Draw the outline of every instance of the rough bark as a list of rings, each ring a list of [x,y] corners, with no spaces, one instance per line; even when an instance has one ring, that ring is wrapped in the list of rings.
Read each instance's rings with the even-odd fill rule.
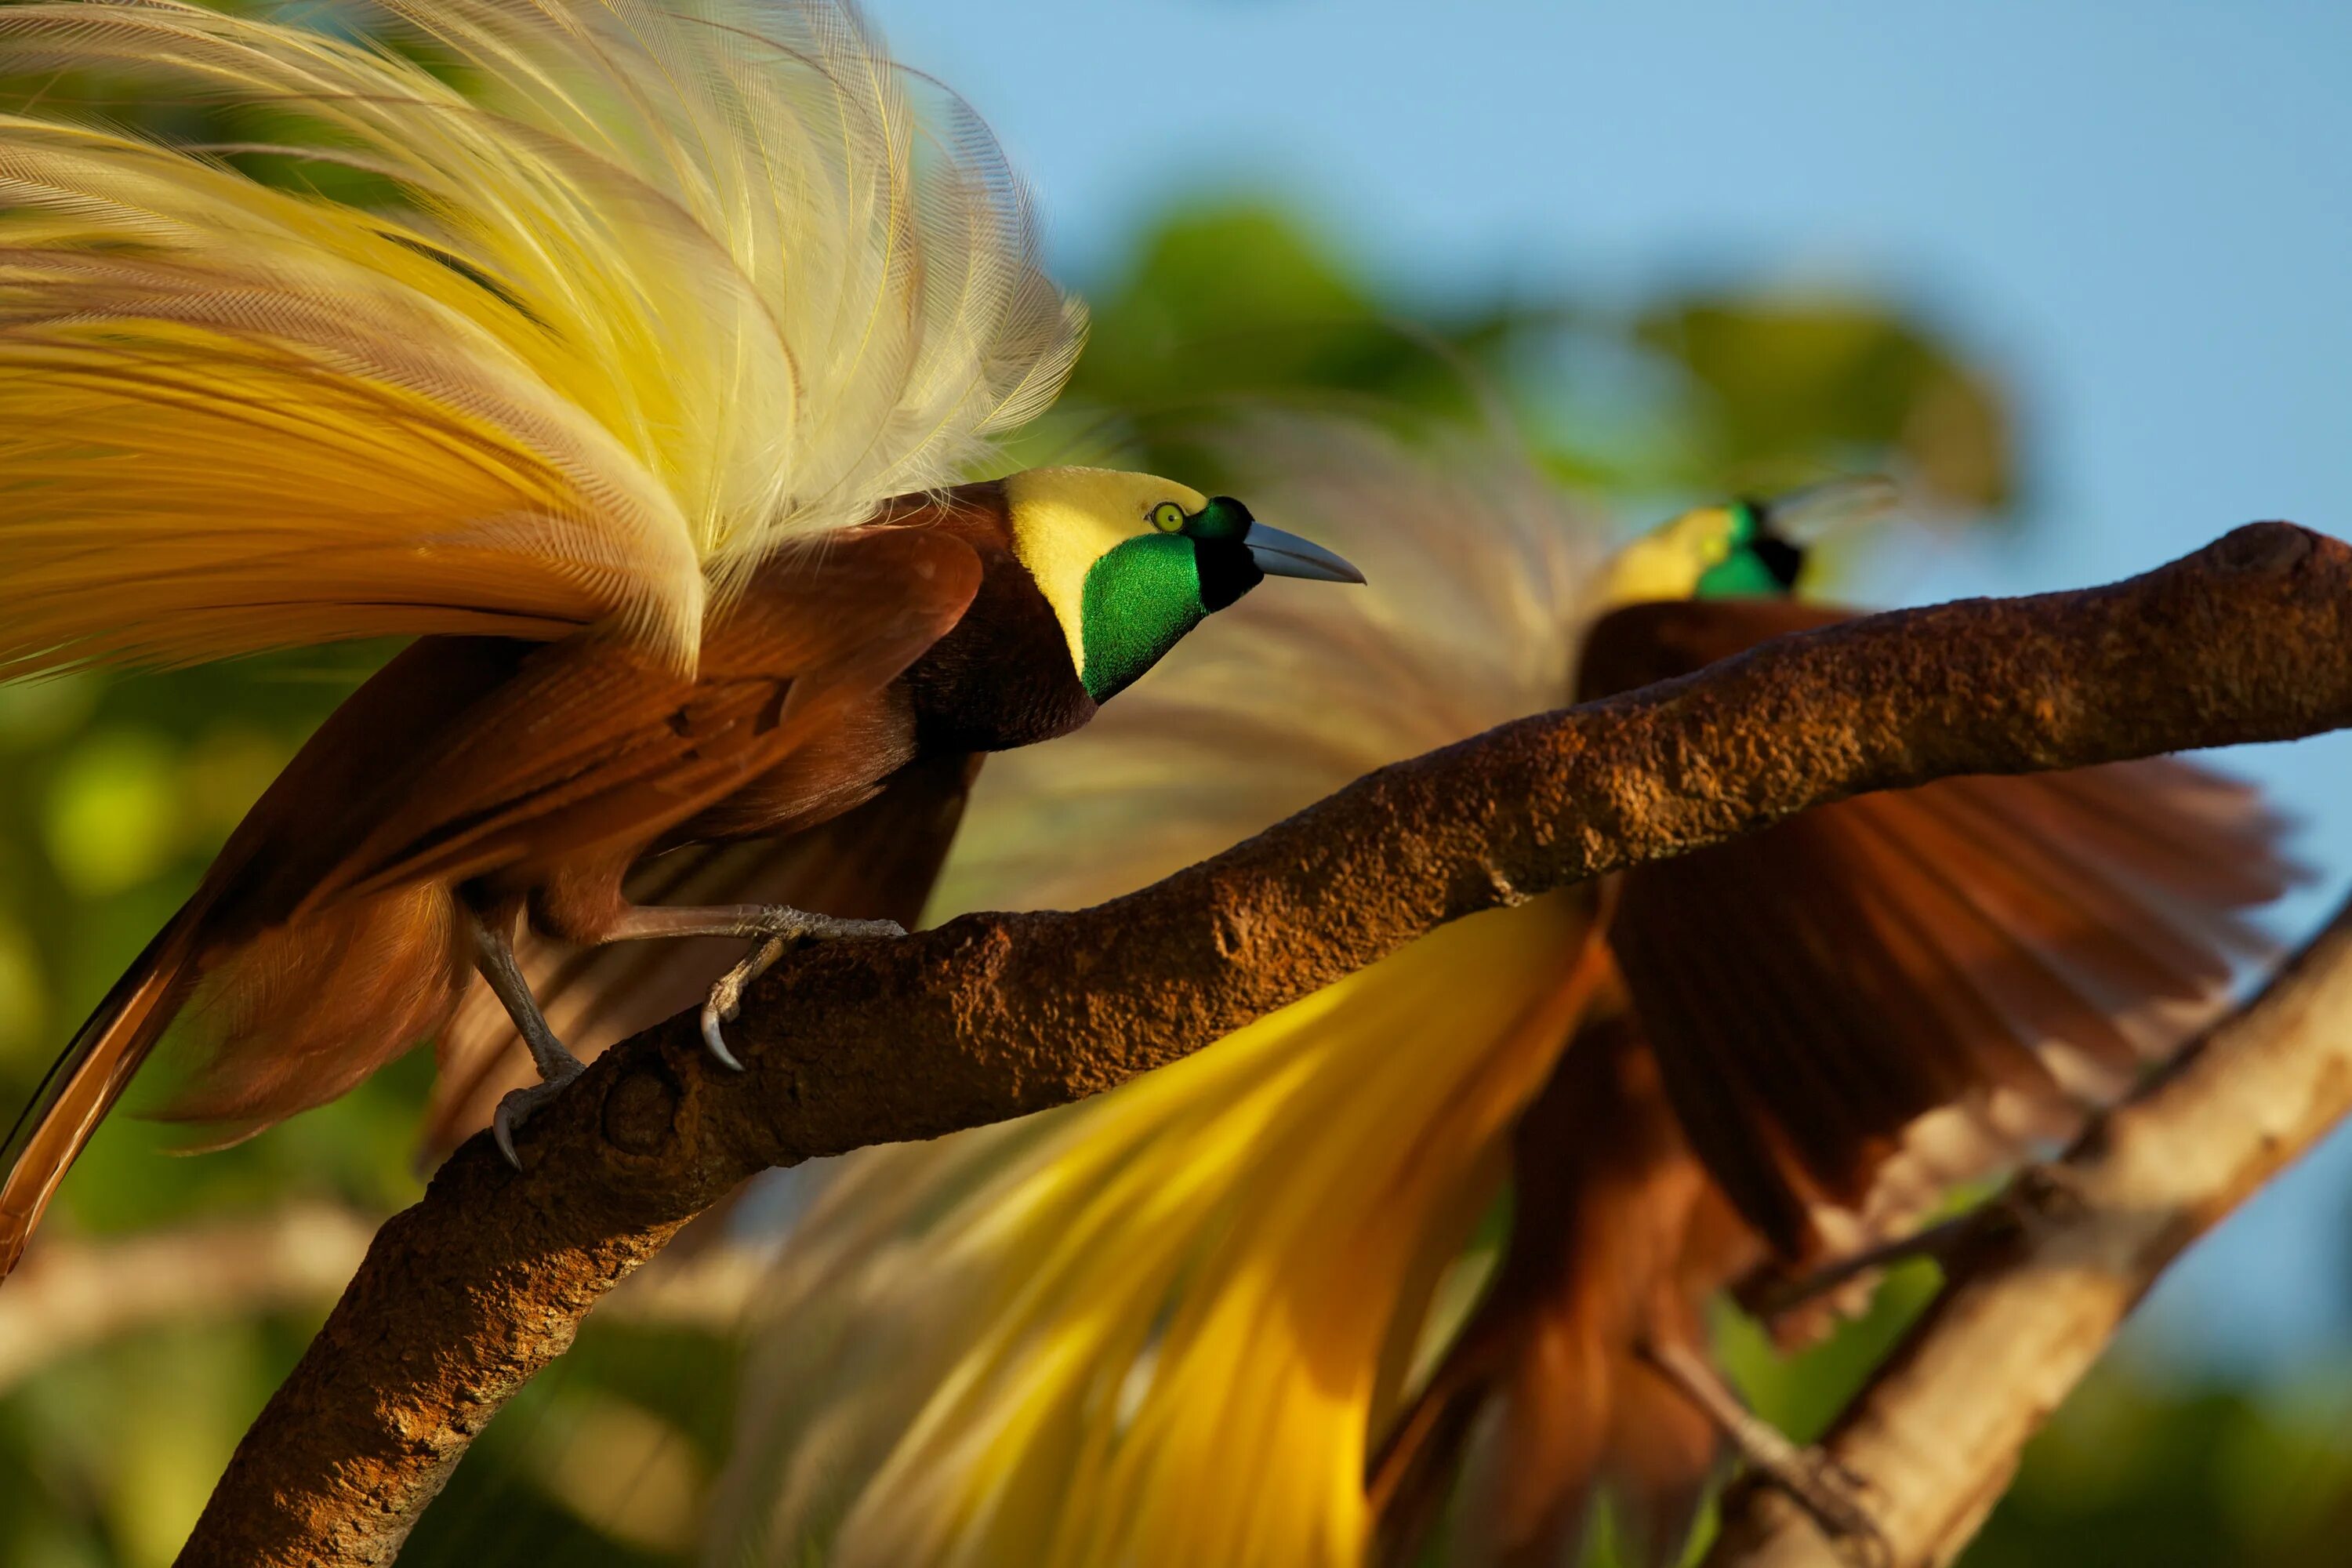
[[[421,1203],[389,1222],[310,1350],[245,1438],[181,1559],[202,1565],[388,1563],[471,1439],[522,1384],[569,1346],[583,1315],[692,1215],[758,1170],[886,1141],[927,1137],[1055,1105],[1124,1082],[1371,963],[1442,923],[1624,867],[1686,852],[1846,795],[1963,773],[2049,770],[2232,742],[2283,740],[2352,724],[2352,548],[2286,524],[2255,524],[2158,571],[2106,588],[1891,613],[1779,641],[1679,681],[1516,723],[1373,773],[1253,839],[1130,896],[1081,912],[970,916],[897,942],[835,944],[806,952],[766,977],[730,1038],[750,1069],[739,1079],[712,1065],[683,1016],[607,1053],[523,1135],[523,1172],[509,1171],[479,1137],[444,1164]]]
[[[2352,906],[2348,906],[2250,1005],[2217,1028],[2160,1077],[2095,1123],[2061,1160],[2028,1170],[1986,1212],[1948,1262],[1948,1280],[1925,1315],[1824,1437],[1824,1452],[1856,1480],[1881,1542],[1861,1554],[1895,1568],[1934,1568],[1956,1559],[2011,1482],[2022,1448],[2101,1355],[2128,1313],[2179,1254],[2352,1112]],[[1705,1568],[1780,1568],[1843,1563],[1858,1552],[1835,1546],[1787,1499],[1752,1488],[1734,1493]]]

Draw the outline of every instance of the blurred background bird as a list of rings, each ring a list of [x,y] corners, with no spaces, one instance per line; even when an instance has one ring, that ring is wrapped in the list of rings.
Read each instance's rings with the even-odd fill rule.
[[[793,939],[887,931],[827,908],[798,835],[861,807],[892,854],[937,855],[978,755],[1075,729],[1205,617],[1274,574],[1359,581],[1336,555],[1255,521],[1242,503],[1144,475],[1056,467],[951,486],[1056,393],[1078,350],[1083,315],[1039,270],[1026,199],[985,131],[950,96],[905,80],[847,5],[748,0],[416,0],[361,16],[371,41],[331,14],[255,18],[161,0],[7,6],[0,43],[16,70],[113,70],[192,105],[236,104],[264,116],[268,133],[232,145],[149,137],[35,106],[0,120],[0,675],[26,677],[107,660],[169,666],[366,636],[418,638],[330,718],[240,824],[197,889],[76,1035],[9,1137],[0,1201],[0,1274],[11,1267],[71,1162],[156,1044],[177,1025],[187,1052],[169,1113],[236,1138],[338,1095],[443,1028],[470,990],[493,997],[543,1080],[499,1102],[499,1142],[581,1066],[545,1021],[511,942],[519,921],[572,944],[699,937],[760,944],[739,963],[664,969],[653,1012],[626,964],[560,977],[604,1012],[654,1022],[685,973],[716,1054],[741,986]],[[282,160],[344,181],[341,195],[262,181],[231,158]]]
[[[1709,1360],[1710,1304],[1735,1286],[1754,1298],[1906,1230],[1954,1190],[2065,1132],[2210,1016],[2240,959],[2263,950],[2241,916],[2284,886],[2278,824],[2250,790],[2186,763],[2158,761],[2048,777],[1962,779],[1831,806],[1725,847],[1465,921],[1164,1070],[1093,1100],[1016,1123],[848,1157],[791,1232],[769,1291],[708,1549],[715,1562],[1394,1564],[1572,1562],[1602,1489],[1635,1561],[1673,1562],[1738,1415]],[[1412,445],[1349,420],[1255,416],[1200,437],[1227,468],[1364,563],[1375,588],[1356,598],[1262,604],[1084,735],[992,774],[948,903],[1066,906],[1124,890],[1230,843],[1364,772],[1517,715],[1667,678],[1844,613],[1794,599],[1809,523],[1871,495],[1866,486],[1694,511],[1618,552],[1499,437],[1437,437]],[[1787,1479],[1834,1509],[1835,1489],[1797,1463]],[[1822,1321],[1818,1302],[1783,1320],[1793,1335]]]

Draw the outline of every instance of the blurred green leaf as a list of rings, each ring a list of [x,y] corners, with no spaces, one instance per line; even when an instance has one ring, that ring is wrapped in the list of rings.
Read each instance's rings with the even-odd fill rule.
[[[42,832],[48,854],[68,892],[83,898],[102,898],[150,880],[166,865],[180,832],[179,801],[173,787],[176,751],[164,737],[145,729],[120,728],[96,731],[79,741],[64,754],[50,779]]]
[[[1635,329],[1638,341],[1683,367],[1692,386],[1687,414],[1705,450],[1704,462],[1742,489],[1769,490],[1807,480],[1809,463],[1866,469],[1892,458],[1914,483],[1945,503],[1986,511],[2010,503],[2014,484],[2005,399],[1990,374],[1900,315],[1866,301],[1839,298],[1799,300],[1713,295],[1660,303],[1643,314]]]

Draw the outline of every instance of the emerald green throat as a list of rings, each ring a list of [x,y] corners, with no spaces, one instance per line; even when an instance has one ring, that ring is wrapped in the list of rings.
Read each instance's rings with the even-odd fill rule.
[[[1792,593],[1803,564],[1803,552],[1774,533],[1766,524],[1762,508],[1756,502],[1742,500],[1729,505],[1728,554],[1699,577],[1695,589],[1696,596],[1705,598],[1780,596]]]
[[[1229,497],[1213,497],[1197,512],[1184,516],[1171,503],[1154,522],[1162,531],[1129,539],[1097,559],[1085,579],[1081,598],[1082,684],[1096,702],[1105,702],[1151,668],[1206,616],[1235,602],[1265,578],[1245,542],[1254,522],[1245,508]]]
[[[1082,593],[1083,685],[1096,702],[1106,701],[1148,670],[1210,613],[1202,599],[1201,574],[1193,541],[1181,533],[1163,533],[1130,539],[1104,554],[1088,572]]]

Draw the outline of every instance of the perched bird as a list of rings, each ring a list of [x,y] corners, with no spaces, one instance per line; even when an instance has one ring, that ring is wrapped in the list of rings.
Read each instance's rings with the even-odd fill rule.
[[[730,850],[765,866],[844,813],[934,824],[950,815],[980,755],[1076,729],[1199,623],[1272,574],[1360,582],[1331,552],[1255,521],[1241,502],[1144,475],[1052,468],[955,485],[1002,431],[1049,402],[1076,353],[1083,316],[1039,270],[1024,194],[967,110],[897,71],[855,12],[826,0],[410,0],[273,21],[158,0],[0,8],[0,48],[14,71],[128,75],[155,101],[236,117],[244,140],[182,142],[18,110],[0,116],[0,672],[16,677],[98,660],[178,663],[363,635],[417,638],[332,716],[243,820],[200,887],[80,1028],[9,1138],[0,1196],[0,1272],[13,1263],[71,1161],[167,1029],[193,1051],[171,1113],[242,1133],[331,1098],[439,1031],[477,988],[495,997],[545,1080],[500,1102],[498,1139],[580,1068],[539,1009],[511,946],[519,924],[573,945],[711,937],[759,944],[709,987],[704,1032],[717,1054],[740,987],[790,941],[892,929],[786,903],[756,874],[698,902],[645,902],[646,887],[711,889],[712,858]]]
[[[1752,1436],[1714,1373],[1702,1311],[1723,1289],[1799,1277],[1902,1233],[1952,1187],[2068,1129],[2210,1014],[2253,934],[2236,913],[2280,889],[2277,826],[2248,789],[2162,760],[2053,776],[1962,779],[1833,805],[1718,848],[1464,920],[1184,1060],[1096,1099],[1016,1122],[841,1160],[791,1231],[762,1308],[706,1548],[712,1562],[1263,1565],[1570,1562],[1601,1489],[1645,1562],[1671,1562],[1731,1426]],[[1365,564],[1366,595],[1247,605],[1083,735],[998,765],[978,790],[941,894],[946,907],[1067,906],[1121,891],[1220,848],[1376,766],[1522,714],[1668,676],[1840,612],[1794,601],[1806,505],[1706,508],[1612,553],[1522,457],[1483,437],[1406,446],[1344,421],[1246,421],[1222,437],[1222,460],[1248,489]]]

